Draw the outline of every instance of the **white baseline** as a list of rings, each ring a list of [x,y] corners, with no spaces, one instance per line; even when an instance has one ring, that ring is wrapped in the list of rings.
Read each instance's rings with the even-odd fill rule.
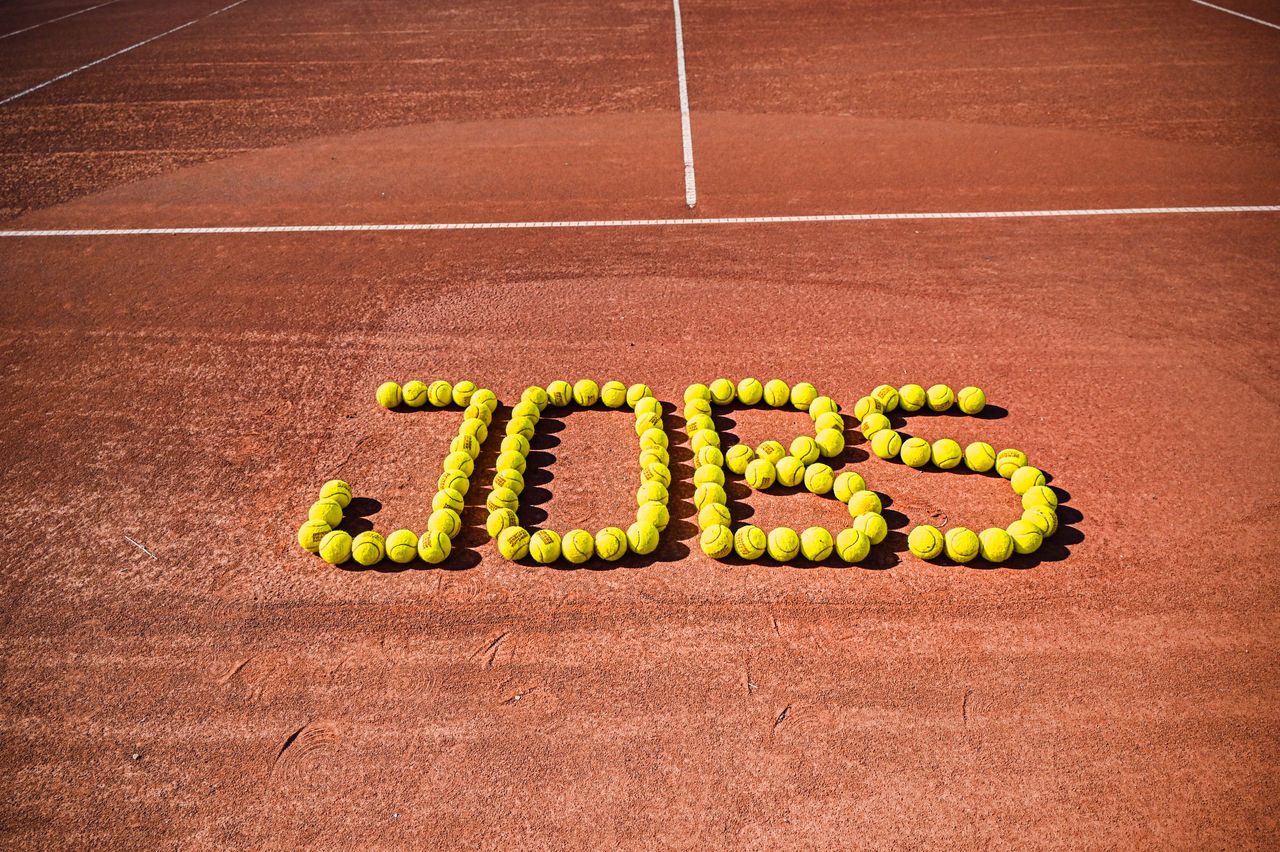
[[[690,113],[683,41],[682,19],[679,0],[673,0],[676,41],[678,77],[681,117],[686,197],[686,204],[692,210],[696,204],[696,189],[691,132]]]
[[[1210,3],[1205,0],[1192,0],[1194,3],[1245,19],[1261,25],[1280,30],[1280,25],[1275,24],[1240,12]]]
[[[119,0],[107,0],[107,2],[100,3],[80,10],[17,30],[1,35],[0,40],[1,40],[45,26],[54,23],[119,2]]]

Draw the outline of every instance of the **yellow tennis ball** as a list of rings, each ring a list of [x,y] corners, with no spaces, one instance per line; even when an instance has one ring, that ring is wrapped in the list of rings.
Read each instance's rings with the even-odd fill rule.
[[[519,525],[518,516],[513,508],[502,507],[489,512],[486,521],[486,530],[491,538],[498,538],[503,531],[510,527]]]
[[[1028,461],[1026,454],[1018,450],[1009,448],[1002,450],[997,454],[995,465],[998,474],[1005,479],[1009,479],[1017,469],[1026,465]]]
[[[1015,521],[1006,528],[1007,533],[1011,537],[1014,549],[1019,554],[1027,555],[1035,552],[1040,546],[1043,540],[1042,532],[1034,525],[1022,519]]]
[[[701,447],[697,452],[695,459],[697,465],[711,465],[719,467],[723,467],[725,459],[723,454],[718,447],[709,445]]]
[[[979,535],[979,554],[985,561],[995,564],[1002,562],[1009,558],[1013,551],[1013,540],[1004,529],[996,528],[989,528],[982,531]]]
[[[888,534],[887,523],[881,514],[873,512],[866,512],[853,518],[853,528],[863,532],[867,537],[872,545],[880,544]]]
[[[448,470],[455,470],[459,471],[469,478],[474,471],[475,462],[468,452],[462,451],[455,451],[449,453],[445,458],[443,465],[443,469]]]
[[[383,537],[375,531],[365,531],[356,536],[352,544],[352,557],[358,563],[365,566],[371,566],[381,561],[385,555],[385,545]]]
[[[451,396],[454,403],[461,407],[466,407],[470,402],[477,389],[475,382],[464,380],[452,386]]]
[[[320,543],[318,551],[322,559],[332,565],[340,565],[351,559],[352,545],[352,538],[347,532],[340,530],[333,530],[323,537]]]
[[[599,387],[595,381],[587,379],[582,379],[575,383],[572,389],[572,395],[574,402],[581,406],[586,407],[594,405],[599,399]]]
[[[820,455],[827,458],[833,458],[839,455],[845,449],[845,439],[842,428],[823,428],[817,432],[815,439]]]
[[[486,507],[491,513],[502,509],[517,510],[519,505],[519,496],[514,490],[508,487],[495,487],[486,498]]]
[[[629,549],[639,555],[648,555],[656,549],[659,541],[659,530],[651,523],[638,520],[629,527],[626,534]]]
[[[870,395],[881,403],[884,412],[891,412],[897,409],[900,403],[900,393],[891,385],[883,384],[876,387]]]
[[[581,564],[587,561],[594,555],[595,549],[594,537],[584,529],[575,529],[564,534],[561,544],[561,555],[569,562],[573,564]]]
[[[786,527],[779,527],[770,531],[767,537],[767,551],[770,557],[780,562],[787,562],[793,559],[800,553],[800,542],[799,537],[793,529]]]
[[[881,402],[873,397],[869,396],[864,396],[856,401],[853,408],[853,412],[855,419],[861,421],[872,414],[883,413],[883,406]]]
[[[724,482],[723,470],[719,467],[714,465],[703,465],[695,468],[694,479],[695,485],[701,485],[707,483],[714,483],[723,486]]]
[[[449,382],[442,380],[436,380],[431,383],[428,388],[428,398],[432,405],[438,407],[442,407],[451,403],[453,398],[452,394],[453,390],[452,386]]]
[[[337,501],[329,498],[323,498],[314,502],[308,510],[308,520],[318,520],[328,524],[331,528],[336,527],[341,523],[343,516],[342,508]]]
[[[695,399],[710,401],[711,398],[709,389],[707,385],[699,383],[689,385],[683,394],[683,401],[687,403]]]
[[[884,414],[876,412],[871,412],[861,423],[860,430],[864,438],[870,439],[875,434],[880,431],[890,429],[891,425],[890,421]]]
[[[718,405],[727,405],[733,402],[736,397],[736,386],[727,379],[721,378],[715,380],[710,384],[709,389],[711,400]]]
[[[457,452],[464,452],[473,460],[478,457],[480,449],[480,443],[473,435],[458,435],[450,442],[450,453]]]
[[[635,427],[635,431],[638,436],[651,429],[663,427],[663,419],[660,414],[647,412],[636,416]]]
[[[638,417],[649,413],[661,419],[663,412],[662,404],[659,400],[652,396],[647,396],[638,400],[633,408],[634,414]],[[710,407],[704,401],[708,412]]]
[[[816,422],[824,414],[830,414],[835,415],[838,411],[838,405],[831,397],[823,395],[824,396],[817,396],[810,404],[807,410],[811,418]]]
[[[664,430],[657,428],[650,428],[640,435],[639,446],[643,449],[655,447],[667,449],[669,445],[669,440]]]
[[[654,462],[645,465],[641,470],[641,483],[652,481],[657,481],[669,488],[672,480],[669,468],[665,465]]]
[[[474,403],[475,395],[473,395],[473,402],[469,404],[464,410],[464,419],[477,419],[483,422],[487,426],[491,425],[493,415],[489,408],[482,404]],[[477,395],[481,392],[477,391]]]
[[[515,470],[522,474],[526,471],[527,465],[527,460],[524,453],[514,450],[507,450],[500,453],[495,463],[497,471],[509,469]]]
[[[727,495],[723,486],[716,483],[703,483],[697,487],[694,496],[694,506],[700,510],[711,504],[727,504]]]
[[[775,465],[777,483],[787,487],[795,487],[803,481],[805,466],[801,461],[793,456],[786,456]]]
[[[820,562],[826,559],[831,555],[834,545],[833,537],[824,527],[809,527],[802,532],[800,536],[801,552],[808,561]]]
[[[532,535],[529,545],[530,556],[537,562],[541,564],[549,564],[554,562],[561,556],[561,539],[558,533],[543,528]]]
[[[1025,509],[1020,519],[1037,527],[1045,539],[1055,534],[1059,527],[1059,521],[1055,510],[1047,505],[1037,504]]]
[[[647,502],[658,502],[663,504],[667,504],[669,499],[669,493],[667,488],[662,483],[654,481],[643,483],[639,488],[636,495],[637,505],[642,505]]]
[[[778,441],[768,440],[760,444],[756,449],[756,454],[757,458],[766,460],[775,465],[784,457],[788,454],[782,444]]]
[[[309,519],[302,524],[298,531],[298,542],[302,549],[313,553],[318,552],[322,541],[332,530],[332,526],[323,520]]]
[[[512,469],[504,469],[496,472],[493,481],[494,488],[506,488],[518,495],[522,493],[525,487],[524,475],[519,471]]]
[[[920,525],[911,530],[908,536],[908,546],[911,553],[922,559],[931,559],[937,557],[943,550],[945,544],[943,534],[932,525]]]
[[[428,564],[438,564],[448,558],[451,552],[452,546],[450,537],[441,532],[428,530],[418,537],[417,551],[420,558]]]
[[[933,443],[931,449],[931,457],[934,465],[941,469],[947,470],[959,466],[963,453],[959,443],[949,438],[943,438]]]
[[[535,385],[527,387],[522,393],[521,400],[530,402],[537,406],[540,411],[546,408],[550,401],[547,392],[544,388]]]
[[[522,456],[527,456],[530,451],[530,444],[529,439],[519,434],[514,435],[505,435],[499,447],[500,453],[513,452]]]
[[[321,488],[318,495],[320,499],[330,499],[338,503],[340,507],[344,508],[350,504],[352,497],[352,490],[348,483],[342,480],[334,479],[326,482]]]
[[[626,396],[626,401],[628,405],[634,409],[637,404],[641,399],[654,396],[652,390],[646,384],[637,383],[630,386],[627,391]]]
[[[738,444],[729,448],[725,453],[725,464],[731,472],[740,475],[745,473],[749,464],[755,459],[755,453],[753,449],[743,444]]]
[[[421,408],[428,402],[428,388],[426,384],[417,380],[413,380],[404,384],[402,391],[402,400],[404,404],[414,408]]]
[[[862,490],[853,494],[847,504],[850,515],[856,517],[867,512],[879,514],[883,511],[882,499],[872,490]]]
[[[1056,510],[1058,503],[1057,494],[1047,485],[1036,485],[1028,489],[1026,493],[1022,495],[1022,505],[1024,510],[1037,505],[1044,505]]]
[[[469,436],[475,438],[478,444],[482,444],[487,440],[488,434],[488,427],[486,423],[479,418],[465,418],[459,428],[459,436]]]
[[[573,388],[567,381],[561,380],[555,380],[548,384],[546,389],[549,401],[552,406],[559,407],[564,407],[569,405],[573,400]]]
[[[806,466],[814,462],[819,458],[820,452],[815,439],[807,436],[799,436],[792,441],[789,448],[790,454]]]
[[[747,483],[751,488],[761,490],[769,488],[776,482],[777,474],[775,465],[766,458],[757,458],[749,463],[745,472],[745,478]]]
[[[947,411],[953,404],[955,400],[953,391],[946,384],[937,384],[930,387],[926,392],[926,401],[929,409],[938,412]]]
[[[805,468],[803,480],[806,489],[813,493],[821,495],[829,493],[834,485],[834,474],[831,467],[823,463],[812,463]]]
[[[597,532],[594,541],[596,555],[602,559],[609,562],[616,561],[626,554],[628,548],[626,532],[616,527],[608,527]]]
[[[542,410],[537,403],[531,400],[521,400],[512,409],[511,416],[511,420],[528,420],[535,424],[540,420]],[[522,427],[517,433],[524,431]]]
[[[505,431],[505,435],[519,435],[527,439],[531,439],[536,430],[536,422],[533,418],[527,417],[514,417],[506,424]]]
[[[670,464],[670,458],[668,452],[661,448],[651,448],[642,451],[639,457],[639,465],[642,470],[650,463],[655,463],[668,468]]]
[[[386,537],[385,546],[387,556],[395,563],[403,564],[412,561],[417,554],[418,536],[412,530],[401,529],[393,532]]]
[[[437,485],[437,489],[452,488],[464,496],[468,493],[470,484],[469,478],[460,471],[452,470],[444,470],[438,480]]]
[[[670,517],[668,507],[661,502],[652,501],[639,505],[636,516],[637,520],[651,524],[660,532],[668,526]]]
[[[496,395],[492,390],[483,388],[476,391],[471,398],[470,405],[475,405],[484,407],[488,410],[490,414],[498,408],[498,400]]]
[[[845,422],[842,416],[834,412],[823,412],[818,414],[814,421],[815,433],[828,429],[834,429],[840,432],[844,432]]]
[[[932,456],[931,444],[922,438],[912,437],[902,443],[899,455],[905,465],[914,468],[921,468],[928,464]]]
[[[619,408],[626,403],[626,386],[622,383],[616,380],[612,380],[607,382],[601,387],[600,394],[600,398],[606,407],[613,409]]]
[[[980,550],[980,541],[978,535],[968,528],[962,527],[955,527],[946,532],[944,538],[944,546],[947,557],[958,564],[965,564],[973,560],[978,554]]]
[[[391,409],[401,404],[402,400],[402,390],[399,384],[389,381],[382,384],[377,388],[376,397],[378,404],[387,409]]]
[[[732,522],[727,506],[722,503],[708,503],[698,512],[698,525],[700,529],[705,530],[709,527],[719,525],[727,526]]]
[[[1033,466],[1025,465],[1016,470],[1010,477],[1010,483],[1014,492],[1021,496],[1034,486],[1043,486],[1046,482],[1045,476],[1041,470]]]
[[[502,531],[498,537],[498,545],[500,553],[509,560],[518,560],[528,555],[531,537],[527,530],[519,526],[512,526]]]
[[[453,539],[461,529],[462,524],[459,514],[451,509],[446,508],[433,511],[428,519],[428,530],[434,532],[440,532]]]
[[[777,408],[787,403],[790,398],[790,388],[785,381],[774,379],[765,384],[763,390],[763,400],[769,406]]]
[[[704,429],[694,433],[690,439],[690,445],[693,452],[699,451],[702,447],[709,446],[720,447],[720,438],[717,432],[709,429]]]
[[[977,415],[984,409],[987,400],[984,392],[976,387],[969,386],[961,389],[956,395],[958,406],[963,413],[970,415]]]
[[[848,563],[857,563],[866,558],[872,545],[865,533],[855,528],[847,528],[838,533],[835,542],[835,551],[842,560]]]
[[[816,389],[811,383],[805,382],[800,382],[791,389],[790,398],[793,407],[802,411],[808,411],[811,404],[818,396]]]
[[[836,477],[833,486],[833,495],[841,502],[847,504],[854,493],[865,490],[866,486],[864,478],[856,472],[846,471]]]
[[[438,490],[433,497],[432,504],[433,511],[443,508],[448,508],[458,512],[462,511],[464,504],[464,498],[460,493],[451,488]]]
[[[881,459],[890,460],[897,456],[903,443],[900,435],[891,429],[883,429],[871,435],[871,447],[874,454]]]
[[[767,538],[762,529],[752,525],[745,525],[737,530],[734,536],[734,551],[740,557],[746,560],[754,560],[759,558],[765,553],[767,546]]]
[[[758,404],[763,399],[763,386],[757,379],[751,378],[745,378],[738,383],[737,388],[737,393],[738,399],[742,404],[750,406]]]
[[[691,436],[700,431],[715,431],[715,426],[714,419],[709,415],[700,413],[696,413],[691,416],[686,413],[686,422],[685,431]]]
[[[703,529],[700,538],[700,547],[704,553],[714,559],[722,559],[726,557],[733,551],[734,537],[728,526],[723,524],[714,524]]]
[[[995,451],[991,444],[979,441],[969,444],[964,451],[964,462],[969,469],[979,473],[990,471],[995,466]]]
[[[919,410],[926,404],[927,398],[925,389],[917,384],[912,383],[902,386],[899,390],[900,407],[905,411],[914,412]]]

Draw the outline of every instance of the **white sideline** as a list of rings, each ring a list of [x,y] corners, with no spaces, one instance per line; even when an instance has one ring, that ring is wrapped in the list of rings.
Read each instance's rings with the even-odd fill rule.
[[[582,220],[455,223],[418,223],[384,224],[169,227],[132,228],[0,230],[0,238],[47,237],[140,236],[353,232],[390,232],[653,227],[794,223],[1006,219],[1105,216],[1245,213],[1265,213],[1280,212],[1280,205],[1254,205],[1246,206],[1159,207],[968,212],[831,214],[781,216],[659,219]]]
[[[245,0],[239,0],[212,12],[194,19],[157,35],[151,37],[98,59],[12,95],[0,101],[0,107],[56,82],[150,43],[165,36],[172,34],[201,21],[219,14],[242,4]]]
[[[60,21],[119,2],[119,0],[108,0],[105,2],[36,24],[1,35],[0,40],[36,29],[40,27]]]
[[[1260,24],[1271,28],[1280,30],[1280,25],[1275,24],[1243,13],[1210,3],[1205,0],[1192,0],[1192,2]]]
[[[690,120],[690,114],[683,42],[682,20],[679,0],[673,0],[676,42],[684,162],[686,197],[687,206],[692,210],[696,204],[696,190]]]

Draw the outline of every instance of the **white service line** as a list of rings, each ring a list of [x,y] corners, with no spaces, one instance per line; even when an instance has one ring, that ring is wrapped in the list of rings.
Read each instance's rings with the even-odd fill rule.
[[[1271,28],[1280,30],[1280,25],[1247,15],[1240,12],[1210,3],[1205,0],[1192,0],[1192,2],[1254,22]]]
[[[1239,213],[1280,213],[1280,205],[1247,206],[1165,207],[972,212],[829,214],[782,216],[664,219],[585,220],[454,223],[357,224],[347,225],[226,226],[23,230],[0,230],[0,237],[60,237],[251,234],[342,232],[397,232],[640,227],[657,227],[791,223],[856,222],[998,219],[1105,216]]]
[[[0,101],[1,106],[75,74],[93,67],[106,61],[136,49],[156,40],[179,31],[201,21],[219,14],[242,4],[245,0],[238,0],[215,11],[199,17],[159,34],[151,37],[101,58],[59,75],[53,78],[12,95]]]
[[[40,27],[60,21],[119,2],[119,0],[108,0],[105,2],[52,19],[1,35],[0,40],[36,29]]]
[[[690,114],[684,53],[682,20],[679,0],[673,0],[680,102],[682,129],[686,198],[687,207],[694,209],[696,202],[696,190],[690,120]]]

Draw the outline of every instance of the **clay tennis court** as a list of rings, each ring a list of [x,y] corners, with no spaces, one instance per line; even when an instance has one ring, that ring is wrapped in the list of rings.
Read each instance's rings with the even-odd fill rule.
[[[446,848],[450,849],[1267,848],[1279,843],[1280,289],[1280,7],[1267,1],[1031,2],[541,2],[17,0],[0,8],[0,325],[5,416],[0,463],[10,514],[3,535],[0,839],[7,848]],[[891,534],[858,566],[717,562],[700,552],[682,392],[717,377],[808,381],[847,408],[881,382],[981,386],[992,404],[982,417],[916,416],[894,422],[906,434],[1018,447],[1052,477],[1063,527],[1038,552],[995,567],[914,558],[904,535],[914,524],[1006,525],[1017,502],[1002,479],[909,467],[874,458],[852,420],[838,470],[858,470],[884,498]],[[324,480],[351,482],[356,528],[422,528],[460,410],[384,411],[373,398],[381,381],[470,379],[500,396],[499,425],[528,385],[584,378],[648,383],[665,403],[672,446],[672,521],[654,555],[572,569],[506,561],[483,529],[497,440],[482,451],[453,555],[441,565],[332,566],[298,548],[296,529]],[[635,512],[636,440],[628,414],[548,409],[535,440],[521,520],[552,529],[624,525]],[[848,525],[844,505],[800,490],[762,493],[730,480],[733,517],[763,526]],[[789,440],[810,427],[802,411],[741,409],[717,419],[737,441]]]

